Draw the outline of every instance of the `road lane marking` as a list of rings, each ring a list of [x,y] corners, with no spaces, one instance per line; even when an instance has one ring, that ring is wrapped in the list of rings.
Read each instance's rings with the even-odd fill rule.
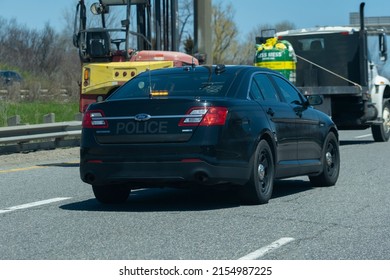
[[[0,170],[0,174],[3,173],[7,173],[24,171],[36,169],[42,168],[46,168],[52,166],[69,166],[73,165],[78,164],[81,162],[79,161],[68,161],[70,162],[56,163],[47,164],[32,166],[28,167],[18,168],[8,169]]]
[[[71,199],[71,197],[57,197],[59,198],[54,198],[46,200],[38,201],[30,203],[20,205],[16,206],[9,207],[4,209],[0,209],[0,214],[14,211],[29,208],[39,206],[52,203],[69,199]]]
[[[30,166],[32,167],[17,168],[5,170],[0,170],[0,173],[5,173],[16,172],[30,170],[41,168],[45,168],[41,166]]]
[[[372,136],[372,134],[366,134],[364,135],[356,136],[355,138],[357,139],[364,138]]]
[[[253,252],[238,259],[241,260],[254,260],[258,259],[271,252],[295,240],[294,238],[288,237],[284,237],[272,243]]]

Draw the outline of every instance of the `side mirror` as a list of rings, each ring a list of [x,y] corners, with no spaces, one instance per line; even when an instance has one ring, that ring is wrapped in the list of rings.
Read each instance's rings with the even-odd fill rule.
[[[386,61],[387,59],[387,44],[386,35],[385,33],[381,33],[380,35],[379,33],[379,44],[380,60],[382,61]]]
[[[73,38],[72,36],[73,41],[73,45],[77,48],[79,48],[79,43],[80,33],[76,34],[73,34]]]
[[[322,96],[318,95],[309,95],[311,96],[307,96],[307,100],[310,105],[313,106],[317,106],[322,104],[323,103],[323,99]]]
[[[109,13],[109,6],[106,6],[96,2],[97,3],[93,3],[90,7],[90,10],[92,14],[96,15]]]

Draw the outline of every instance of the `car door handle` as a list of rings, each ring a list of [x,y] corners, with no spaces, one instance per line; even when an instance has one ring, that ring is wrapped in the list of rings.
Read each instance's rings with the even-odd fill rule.
[[[274,112],[272,109],[273,108],[267,108],[269,109],[265,112],[269,115],[272,116],[274,116],[275,113]]]

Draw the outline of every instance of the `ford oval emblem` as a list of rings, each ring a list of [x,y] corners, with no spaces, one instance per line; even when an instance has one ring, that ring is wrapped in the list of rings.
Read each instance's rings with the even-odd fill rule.
[[[152,117],[148,114],[142,113],[141,114],[137,114],[135,117],[135,120],[138,121],[146,121],[150,119]]]

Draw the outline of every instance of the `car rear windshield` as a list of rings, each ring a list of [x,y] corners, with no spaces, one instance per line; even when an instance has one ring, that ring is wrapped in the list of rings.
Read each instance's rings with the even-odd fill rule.
[[[134,78],[117,90],[114,94],[109,97],[110,100],[139,98],[162,97],[225,97],[234,79],[234,73],[225,72],[218,74],[210,71],[190,71],[177,72],[168,74],[154,74],[152,70],[149,74],[140,75]]]

